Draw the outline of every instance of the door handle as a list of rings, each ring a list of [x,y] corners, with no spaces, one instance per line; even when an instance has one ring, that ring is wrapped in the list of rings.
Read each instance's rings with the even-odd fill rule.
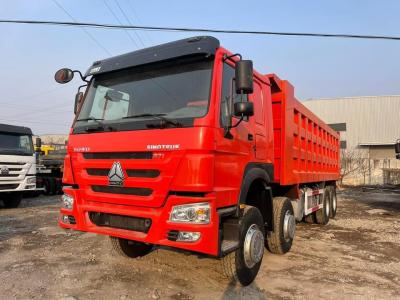
[[[248,134],[248,139],[249,141],[253,141],[254,137],[253,134]]]

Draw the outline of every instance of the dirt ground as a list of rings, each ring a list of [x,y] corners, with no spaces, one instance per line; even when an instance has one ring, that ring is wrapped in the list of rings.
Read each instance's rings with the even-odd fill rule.
[[[400,296],[400,189],[345,189],[339,196],[338,216],[325,226],[300,223],[297,227],[296,237],[291,252],[282,256],[265,253],[261,269],[255,282],[245,288],[225,280],[219,273],[219,261],[207,258],[199,258],[195,255],[160,249],[140,259],[125,259],[112,254],[108,238],[94,234],[66,231],[57,227],[59,196],[46,196],[24,199],[19,209],[0,209],[0,299],[197,299],[306,299],[319,298],[330,299],[367,298],[392,299]]]

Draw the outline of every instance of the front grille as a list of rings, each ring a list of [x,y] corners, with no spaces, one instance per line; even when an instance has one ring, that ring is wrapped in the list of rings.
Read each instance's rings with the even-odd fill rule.
[[[155,178],[159,176],[160,175],[160,171],[151,169],[147,170],[133,169],[128,169],[126,172],[129,177],[136,177],[151,178]]]
[[[116,194],[130,195],[145,196],[149,196],[153,193],[152,189],[144,188],[128,187],[112,186],[108,186],[92,185],[92,190],[95,192],[107,193]]]
[[[111,214],[95,212],[89,212],[89,217],[92,223],[98,226],[110,227],[114,228],[123,229],[141,232],[147,233],[151,226],[151,219],[147,218],[143,218],[127,216]]]
[[[0,174],[0,177],[17,177],[21,174]]]
[[[4,190],[15,189],[20,185],[18,184],[3,184],[1,185],[0,186],[0,190]]]
[[[159,176],[160,175],[160,171],[159,170],[147,169],[130,169],[126,170],[128,177],[153,178],[155,178]],[[89,175],[96,176],[107,176],[110,171],[110,169],[102,168],[88,168],[86,170]]]
[[[83,157],[86,159],[152,159],[153,155],[152,152],[99,152],[97,153],[83,153]]]
[[[24,162],[0,162],[0,165],[19,165],[21,166],[27,164]]]

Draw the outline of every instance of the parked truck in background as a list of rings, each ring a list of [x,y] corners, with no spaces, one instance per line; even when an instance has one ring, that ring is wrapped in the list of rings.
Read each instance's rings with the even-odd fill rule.
[[[64,160],[66,153],[66,145],[62,144],[54,144],[54,143],[47,145],[42,144],[41,138],[37,137],[35,150],[37,154],[37,186],[43,194],[48,195],[62,194],[62,186],[63,166]]]
[[[400,159],[400,139],[398,139],[395,144],[395,151],[396,159]]]
[[[144,256],[156,246],[177,248],[215,257],[221,260],[224,273],[244,285],[250,284],[258,273],[264,253],[264,244],[271,253],[283,254],[290,250],[295,234],[296,220],[326,224],[337,212],[335,183],[339,176],[339,135],[295,99],[293,85],[273,74],[264,75],[252,70],[252,62],[228,51],[214,37],[195,37],[137,51],[95,62],[84,76],[78,71],[60,69],[54,77],[59,84],[69,82],[77,72],[88,84],[85,93],[78,92],[75,98],[75,117],[70,133],[64,167],[62,205],[59,222],[61,227],[107,235],[111,237],[111,243],[120,254],[130,257]]]
[[[32,140],[32,132],[30,128],[4,124],[0,124],[0,198],[3,202],[6,208],[13,208],[18,207],[21,201],[23,194],[36,190],[36,164]]]

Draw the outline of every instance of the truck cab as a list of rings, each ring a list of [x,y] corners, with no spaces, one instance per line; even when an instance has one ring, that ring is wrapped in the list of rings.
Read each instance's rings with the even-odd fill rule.
[[[10,208],[16,207],[20,204],[23,194],[27,192],[34,191],[36,188],[36,163],[32,139],[32,132],[30,128],[3,124],[0,124],[0,198],[3,202],[5,207]]]

